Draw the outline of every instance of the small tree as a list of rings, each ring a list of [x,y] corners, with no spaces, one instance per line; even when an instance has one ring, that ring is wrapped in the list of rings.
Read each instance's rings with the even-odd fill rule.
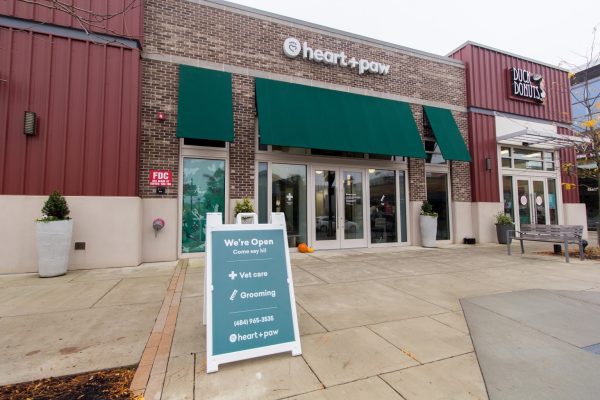
[[[583,139],[576,148],[578,164],[586,167],[577,169],[575,165],[567,163],[561,165],[561,169],[570,174],[577,174],[579,178],[589,178],[593,183],[591,187],[597,191],[600,186],[600,90],[592,88],[590,80],[594,77],[589,75],[592,68],[600,64],[600,52],[597,41],[597,26],[592,29],[592,42],[585,55],[579,56],[585,60],[583,64],[568,63],[564,61],[559,64],[569,67],[572,71],[569,75],[571,83],[571,97],[573,105],[573,110],[583,110],[583,113],[577,113],[573,122],[572,130],[575,136]],[[566,190],[575,189],[575,185],[571,183],[563,183]],[[600,195],[598,201],[598,208],[600,211]]]
[[[432,204],[427,201],[429,200],[426,200],[422,203],[420,215],[422,215],[434,217],[438,217],[438,213],[433,210],[433,208]]]
[[[234,216],[236,216],[241,213],[250,213],[254,212],[254,208],[251,202],[248,198],[243,198],[241,202],[236,202],[234,209]]]
[[[53,191],[50,195],[44,204],[42,210],[43,217],[39,220],[45,222],[66,220],[71,218],[69,216],[70,212],[67,203],[65,199],[58,191]]]

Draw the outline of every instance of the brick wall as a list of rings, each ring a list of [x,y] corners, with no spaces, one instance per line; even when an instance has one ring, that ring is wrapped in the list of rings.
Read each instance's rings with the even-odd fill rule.
[[[140,138],[139,171],[139,196],[144,197],[159,197],[176,198],[178,189],[179,165],[179,139],[175,137],[176,131],[178,95],[178,66],[174,64],[147,60],[142,60],[142,105],[141,109],[142,117]],[[165,195],[156,195],[156,188],[148,185],[150,169],[164,169],[173,171],[173,186],[167,187]],[[164,112],[166,118],[164,122],[156,121],[156,114],[159,110]]]
[[[468,202],[472,201],[471,194],[471,180],[470,163],[458,161],[451,161],[451,188],[453,201]],[[468,122],[467,113],[453,112],[453,116],[456,122],[467,147],[469,147],[468,134]]]
[[[238,75],[232,75],[232,81],[233,99],[234,129],[235,137],[234,142],[230,144],[229,161],[230,159],[230,170],[229,179],[230,191],[229,196],[233,199],[239,199],[245,197],[253,197],[254,193],[255,159],[255,120],[256,116],[255,99],[254,80],[250,77]]]
[[[465,107],[466,99],[463,68],[391,48],[386,48],[288,23],[280,23],[273,19],[266,19],[183,0],[146,0],[144,20],[145,28],[144,55],[176,56],[188,59],[205,61],[339,85]],[[154,195],[144,186],[147,179],[146,170],[157,153],[151,144],[158,144],[165,157],[165,167],[177,171],[179,144],[174,138],[177,97],[177,76],[176,64],[172,64],[172,71],[152,79],[150,75],[162,73],[160,65],[165,63],[143,62],[145,84],[153,79],[157,87],[143,89],[143,102],[140,195],[145,196]],[[235,140],[230,146],[230,198],[254,197],[255,106],[253,78],[242,74],[233,74],[233,95]],[[289,59],[282,53],[282,43],[288,37],[295,37],[301,41],[308,41],[311,47],[335,51],[343,50],[349,57],[365,58],[392,65],[389,75],[359,75],[356,69],[324,65],[299,58]],[[424,164],[422,160],[409,160],[409,191],[411,200],[425,199]],[[452,168],[454,199],[470,199],[470,181],[463,178],[465,167],[462,163],[453,163]],[[166,123],[157,127],[153,115],[157,108],[168,109]],[[421,126],[421,106],[412,104],[416,123]],[[466,138],[466,122],[462,128]]]

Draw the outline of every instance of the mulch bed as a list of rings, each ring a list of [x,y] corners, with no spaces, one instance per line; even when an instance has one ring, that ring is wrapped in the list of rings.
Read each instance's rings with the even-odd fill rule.
[[[44,400],[48,399],[57,400],[122,400],[143,399],[143,397],[136,397],[128,390],[135,372],[135,368],[117,368],[64,377],[50,378],[23,383],[4,386],[0,386],[0,399],[21,400]]]
[[[585,259],[588,260],[600,260],[600,247],[596,246],[592,246],[588,245],[584,251]],[[559,256],[564,257],[564,249],[565,248],[561,247],[561,253],[555,253],[552,251],[537,252],[537,254],[550,255],[555,256]],[[574,249],[569,249],[569,255],[572,257],[579,258],[579,251],[578,246],[574,245]]]

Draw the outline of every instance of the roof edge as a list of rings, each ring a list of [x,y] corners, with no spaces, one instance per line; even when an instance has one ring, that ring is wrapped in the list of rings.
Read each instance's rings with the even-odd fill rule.
[[[471,41],[467,41],[462,44],[453,50],[449,52],[446,56],[448,57],[453,54],[465,47],[470,45],[497,52],[527,61],[564,72],[569,72],[569,69],[561,67],[540,61],[513,53],[490,46],[482,44],[477,42]]]
[[[442,55],[435,54],[380,40],[368,37],[310,22],[293,18],[270,12],[223,0],[185,0],[193,3],[219,7],[225,7],[242,14],[253,14],[257,16],[269,18],[281,21],[290,24],[290,23],[308,28],[322,31],[322,32],[344,36],[350,39],[358,40],[369,43],[373,45],[403,52],[406,54],[459,67],[464,68],[464,63],[460,60],[455,59]]]

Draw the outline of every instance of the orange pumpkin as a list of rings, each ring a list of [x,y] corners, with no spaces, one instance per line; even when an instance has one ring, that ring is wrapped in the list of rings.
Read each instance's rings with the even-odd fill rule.
[[[308,252],[308,248],[309,249],[306,243],[299,243],[297,247],[299,252],[304,253]]]

